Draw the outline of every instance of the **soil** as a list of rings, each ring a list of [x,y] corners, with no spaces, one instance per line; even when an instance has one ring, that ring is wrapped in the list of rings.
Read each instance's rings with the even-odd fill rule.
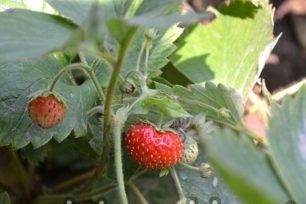
[[[306,5],[306,0],[272,0],[271,3],[276,8],[274,34],[277,36],[282,33],[280,38],[269,59],[261,75],[261,77],[265,79],[267,88],[272,92],[283,87],[300,80],[306,76]]]

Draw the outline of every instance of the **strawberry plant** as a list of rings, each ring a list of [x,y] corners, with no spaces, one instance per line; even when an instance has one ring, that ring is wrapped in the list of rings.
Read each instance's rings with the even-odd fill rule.
[[[86,0],[56,0],[38,1],[33,5],[30,1],[0,0],[0,192],[0,203],[6,204],[13,203],[55,204],[62,203],[152,203],[156,204],[173,203],[183,204],[200,203],[251,203],[279,204],[288,202],[305,203],[305,147],[306,89],[302,87],[296,97],[287,96],[281,103],[274,101],[263,85],[264,100],[268,101],[272,108],[266,137],[262,137],[249,129],[243,120],[246,101],[270,53],[279,38],[273,35],[273,9],[267,0],[235,0],[206,8],[203,12],[197,13],[183,6],[181,1],[175,0]]]

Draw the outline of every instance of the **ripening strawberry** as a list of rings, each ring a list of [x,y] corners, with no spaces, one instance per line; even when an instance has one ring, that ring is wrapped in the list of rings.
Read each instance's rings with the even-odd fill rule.
[[[39,127],[46,128],[51,128],[56,126],[64,117],[66,110],[65,104],[58,98],[54,95],[53,94],[49,94],[46,96],[38,96],[31,100],[28,104],[28,113],[34,124],[38,125]]]
[[[176,164],[180,160],[182,153],[183,147],[181,139],[177,134],[171,131],[157,131],[155,127],[149,124],[143,123],[136,123],[129,128],[125,140],[125,145],[128,152],[134,160],[142,166],[146,168],[153,169],[164,169],[172,166]]]

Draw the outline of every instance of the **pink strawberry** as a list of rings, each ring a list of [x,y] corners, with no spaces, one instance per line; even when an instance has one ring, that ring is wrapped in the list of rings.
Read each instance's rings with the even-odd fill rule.
[[[63,120],[66,110],[66,108],[63,102],[54,95],[53,94],[49,94],[46,96],[40,96],[36,97],[33,99],[28,103],[28,113],[34,124],[38,125],[39,127],[46,128],[51,128],[56,126],[59,122]]]
[[[183,147],[181,139],[177,134],[171,131],[157,131],[155,127],[149,124],[143,123],[136,123],[129,128],[125,140],[126,149],[133,159],[137,161],[140,165],[146,168],[155,169],[164,169],[172,166],[176,164],[180,160],[182,153]]]

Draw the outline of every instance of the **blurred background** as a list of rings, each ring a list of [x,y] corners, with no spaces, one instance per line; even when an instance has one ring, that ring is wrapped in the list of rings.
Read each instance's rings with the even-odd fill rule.
[[[275,8],[275,18],[274,16],[275,24],[274,33],[276,36],[282,33],[282,35],[272,53],[262,73],[262,76],[266,81],[267,86],[270,91],[274,91],[283,87],[301,80],[305,78],[306,72],[306,0],[272,0],[271,2]]]

